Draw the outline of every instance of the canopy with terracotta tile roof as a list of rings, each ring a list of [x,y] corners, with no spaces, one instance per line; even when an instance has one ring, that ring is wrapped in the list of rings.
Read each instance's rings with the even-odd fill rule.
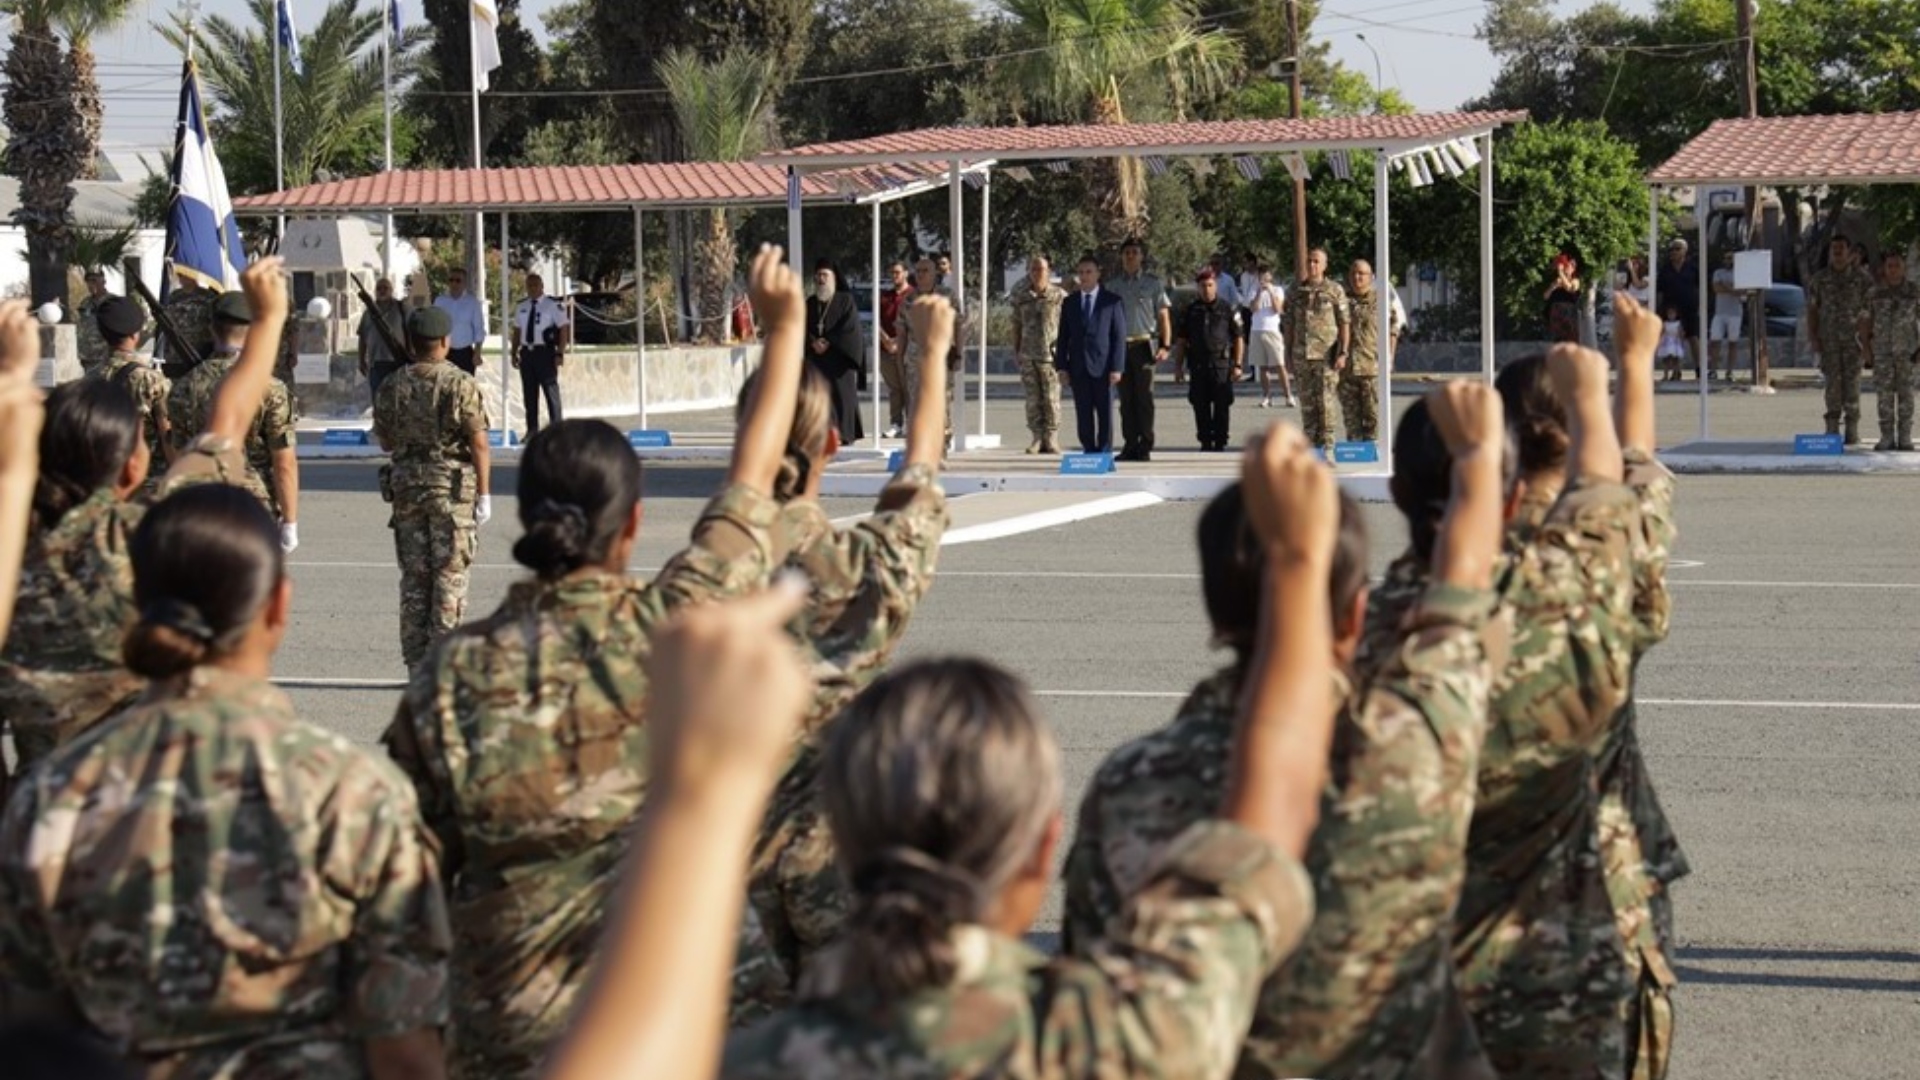
[[[1481,168],[1482,367],[1486,378],[1493,378],[1492,195],[1492,134],[1500,128],[1527,120],[1526,112],[1501,111],[1222,121],[935,128],[791,148],[761,155],[759,162],[787,167],[802,179],[819,170],[890,165],[945,163],[953,173],[990,158],[1004,164],[1102,158],[1252,157],[1357,150],[1375,152],[1375,269],[1383,279],[1392,281],[1388,247],[1388,176],[1390,168],[1452,148],[1479,146],[1463,160],[1448,154],[1449,168]],[[993,446],[998,440],[986,434],[986,320],[978,319],[978,437],[968,445]],[[964,285],[961,203],[959,188],[949,184],[953,272],[956,285]],[[801,251],[800,202],[789,199],[789,252]],[[1391,416],[1391,359],[1378,381],[1382,416]],[[1382,289],[1377,313],[1382,338],[1389,335],[1391,311],[1387,292]],[[1382,464],[1391,460],[1391,425],[1381,427],[1378,450]],[[981,198],[981,263],[987,265],[987,198]],[[979,302],[984,308],[988,292],[983,276]]]
[[[1920,112],[1718,120],[1648,175],[1648,183],[1661,186],[1777,186],[1800,187],[1920,183]]]

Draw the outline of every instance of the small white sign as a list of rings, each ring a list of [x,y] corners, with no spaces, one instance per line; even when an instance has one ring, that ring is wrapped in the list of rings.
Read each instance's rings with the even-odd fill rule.
[[[1772,286],[1772,252],[1764,250],[1737,252],[1734,257],[1734,287],[1740,290],[1760,290]]]
[[[327,384],[330,380],[331,356],[327,353],[299,353],[296,358],[293,373],[295,384]]]

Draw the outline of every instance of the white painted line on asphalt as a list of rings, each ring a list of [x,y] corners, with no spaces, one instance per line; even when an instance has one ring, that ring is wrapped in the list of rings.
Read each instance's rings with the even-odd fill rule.
[[[1872,590],[1920,590],[1920,583],[1869,582],[1762,581],[1677,579],[1669,582],[1669,586],[1736,588],[1807,589]]]
[[[1164,501],[1159,495],[1137,490],[1083,503],[1039,511],[948,531],[943,539],[942,547],[1000,539],[1160,504]]]

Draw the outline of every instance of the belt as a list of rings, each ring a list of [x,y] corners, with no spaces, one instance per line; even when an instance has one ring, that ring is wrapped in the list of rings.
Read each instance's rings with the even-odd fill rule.
[[[1147,335],[1131,336],[1126,339],[1128,344],[1147,343],[1153,340],[1152,335],[1148,334]]]

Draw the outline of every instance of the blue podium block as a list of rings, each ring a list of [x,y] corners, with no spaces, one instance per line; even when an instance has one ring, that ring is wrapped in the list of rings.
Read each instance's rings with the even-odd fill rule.
[[[520,441],[516,433],[510,430],[490,429],[488,433],[488,442],[490,447],[494,449],[503,449],[516,447],[520,445]]]
[[[1371,442],[1336,442],[1334,453],[1335,463],[1362,463],[1373,464],[1379,461],[1378,444]]]
[[[903,449],[896,449],[890,452],[887,461],[887,468],[889,472],[898,472],[903,466],[905,458],[905,454]]]
[[[1100,475],[1114,472],[1114,456],[1109,452],[1103,453],[1067,453],[1062,456],[1059,472],[1062,475]]]
[[[329,429],[323,433],[322,445],[329,447],[358,447],[370,445],[370,433],[364,430],[352,429]]]
[[[1797,456],[1809,455],[1814,456],[1842,456],[1845,451],[1843,437],[1839,434],[1801,434],[1794,437],[1793,454]]]
[[[658,429],[642,429],[638,430],[630,430],[627,434],[630,447],[634,449],[650,449],[669,448],[673,445],[670,432]]]

